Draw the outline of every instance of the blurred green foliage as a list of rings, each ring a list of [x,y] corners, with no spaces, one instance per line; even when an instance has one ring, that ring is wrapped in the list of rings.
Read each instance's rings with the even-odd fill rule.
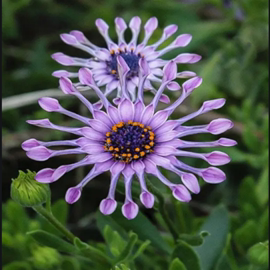
[[[95,27],[95,19],[101,17],[112,26],[115,17],[120,16],[128,21],[133,15],[139,15],[144,23],[150,16],[156,16],[159,20],[159,27],[149,42],[153,42],[160,37],[163,27],[171,23],[179,25],[178,33],[191,33],[194,38],[187,48],[176,50],[164,56],[169,59],[182,52],[194,52],[202,55],[203,59],[195,65],[179,65],[179,70],[192,70],[203,77],[204,83],[190,96],[188,106],[195,111],[205,100],[223,97],[227,98],[227,104],[218,112],[236,122],[235,130],[226,136],[238,140],[238,146],[223,150],[231,156],[232,162],[224,167],[228,180],[217,186],[201,183],[202,190],[189,205],[176,202],[162,185],[155,179],[150,179],[166,196],[166,208],[180,234],[178,243],[174,243],[166,225],[157,211],[142,213],[134,220],[128,221],[122,217],[119,209],[111,216],[89,213],[89,205],[93,203],[94,198],[83,195],[83,213],[80,220],[71,218],[71,223],[79,231],[94,225],[94,233],[86,241],[86,245],[93,246],[113,262],[115,270],[142,269],[197,270],[261,270],[268,269],[268,261],[265,254],[268,249],[268,129],[268,0],[202,0],[198,1],[158,0],[101,0],[60,1],[46,0],[3,0],[3,55],[2,59],[3,75],[3,98],[46,89],[57,88],[59,82],[50,75],[54,70],[63,68],[49,57],[52,53],[62,51],[72,56],[85,57],[85,54],[60,42],[59,34],[76,29],[83,31],[92,42],[101,46],[105,44]],[[109,269],[92,259],[84,242],[71,243],[67,251],[54,244],[49,245],[46,236],[50,235],[60,243],[62,235],[46,221],[21,207],[13,201],[7,201],[3,206],[2,236],[3,246],[3,270],[38,269]],[[25,123],[26,119],[49,118],[55,123],[63,123],[65,118],[56,114],[50,114],[41,110],[36,104],[2,112],[4,142],[16,139],[16,135],[36,130]],[[3,166],[6,184],[10,186],[10,179],[16,176],[21,164],[16,164],[20,158],[15,155],[22,140],[18,139],[17,144],[7,150],[15,162],[12,168]],[[64,224],[68,226],[68,208],[64,200],[55,202],[52,209],[56,217]],[[78,112],[82,109],[76,100],[66,99],[60,102],[65,107]],[[60,139],[67,135],[57,132],[44,133],[45,139]],[[190,165],[204,167],[203,161],[189,160]],[[134,197],[138,198],[139,186],[134,183],[133,188]],[[63,195],[55,188],[52,195],[58,198]],[[210,136],[193,136],[194,140],[204,140]],[[180,181],[172,174],[164,172],[173,181]],[[201,231],[206,231],[210,234],[204,237],[200,236]],[[111,26],[110,33],[112,38],[117,37]],[[96,234],[102,236],[104,240],[96,241]],[[36,163],[31,162],[31,170],[36,170]],[[123,191],[121,184],[117,187],[120,195]],[[194,123],[203,122],[195,119]],[[226,205],[216,207],[220,203]],[[63,245],[67,248],[66,240]]]

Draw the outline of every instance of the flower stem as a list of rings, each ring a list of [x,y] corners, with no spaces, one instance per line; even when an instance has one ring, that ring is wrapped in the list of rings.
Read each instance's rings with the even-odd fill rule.
[[[163,196],[157,188],[151,183],[149,179],[146,178],[146,182],[150,191],[157,197],[159,202],[158,207],[158,208],[163,219],[167,226],[173,237],[175,242],[177,241],[179,237],[178,235],[179,235],[170,218],[165,208],[165,201]]]
[[[34,206],[36,207],[32,207],[35,211],[43,217],[49,222],[58,230],[69,240],[73,243],[75,238],[75,234],[74,236],[70,231],[65,228],[65,226],[60,223],[53,215],[53,214],[46,209],[42,206]]]

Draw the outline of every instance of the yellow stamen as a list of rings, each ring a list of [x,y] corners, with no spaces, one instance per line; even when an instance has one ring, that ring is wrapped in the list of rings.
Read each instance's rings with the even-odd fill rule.
[[[154,146],[154,142],[152,140],[149,144],[150,146]]]
[[[108,133],[107,131],[106,136],[109,137],[111,133],[109,131]]]
[[[151,147],[149,145],[145,145],[145,149],[150,149]]]
[[[138,155],[134,155],[133,157],[134,159],[138,159],[140,157]]]
[[[136,147],[138,148],[135,148],[135,151],[138,152],[140,151],[140,148]]]
[[[142,158],[145,154],[145,152],[143,150],[141,153],[140,151],[140,155]]]

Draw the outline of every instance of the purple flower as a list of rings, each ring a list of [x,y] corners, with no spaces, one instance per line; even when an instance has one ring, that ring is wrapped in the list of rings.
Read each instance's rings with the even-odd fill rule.
[[[124,216],[128,219],[134,219],[138,212],[138,205],[132,200],[131,189],[132,180],[137,176],[141,189],[140,200],[145,207],[149,208],[153,207],[154,197],[147,188],[145,181],[145,174],[150,174],[156,177],[171,189],[173,196],[180,201],[187,202],[191,200],[191,193],[200,193],[200,187],[196,175],[202,178],[209,183],[219,183],[225,180],[226,176],[221,170],[213,166],[217,166],[226,164],[231,161],[228,155],[219,151],[215,151],[208,153],[201,153],[185,150],[187,148],[194,148],[223,146],[228,147],[237,144],[234,140],[223,138],[209,142],[198,142],[183,140],[182,138],[189,135],[203,133],[220,134],[231,128],[233,124],[230,120],[221,118],[211,121],[208,125],[186,126],[184,123],[202,114],[223,106],[225,102],[223,98],[207,101],[196,111],[179,119],[168,120],[172,113],[202,82],[201,77],[193,77],[182,84],[182,92],[178,99],[163,110],[157,110],[158,103],[165,89],[177,76],[177,67],[176,62],[172,60],[167,63],[163,69],[163,75],[160,86],[150,104],[145,105],[143,99],[143,92],[149,72],[148,62],[143,58],[139,60],[139,71],[142,75],[140,77],[134,103],[128,88],[128,76],[130,69],[124,58],[118,54],[117,59],[117,68],[121,85],[121,94],[117,108],[110,102],[96,84],[91,69],[81,68],[78,73],[79,80],[94,90],[101,101],[102,106],[96,107],[92,104],[79,92],[74,84],[66,77],[60,77],[60,87],[65,94],[74,95],[88,108],[91,118],[85,117],[64,109],[56,99],[50,98],[41,98],[38,103],[45,111],[61,113],[78,120],[84,125],[80,127],[65,127],[53,124],[48,119],[34,120],[28,120],[30,124],[46,128],[58,130],[78,135],[78,139],[46,142],[30,139],[23,143],[22,147],[32,160],[43,161],[55,156],[70,154],[85,154],[84,158],[78,162],[61,166],[55,169],[47,168],[37,172],[36,181],[44,183],[51,183],[57,180],[66,173],[81,166],[92,165],[94,166],[81,182],[74,187],[69,188],[66,194],[66,201],[73,204],[80,198],[83,187],[98,175],[110,170],[111,181],[107,198],[103,199],[100,204],[100,211],[106,215],[113,213],[116,208],[115,191],[119,177],[123,174],[125,186],[125,200],[122,210]],[[196,168],[183,163],[178,157],[189,157],[202,159],[212,166],[206,168]],[[178,175],[183,183],[180,184],[172,183],[160,172],[160,166]],[[65,150],[50,150],[49,146],[70,146],[73,147]],[[135,23],[133,19],[132,28],[135,33]],[[100,107],[105,107],[102,111]]]
[[[160,45],[172,36],[178,29],[177,25],[170,25],[165,28],[162,35],[158,41],[150,45],[147,45],[148,41],[158,26],[158,21],[156,17],[150,18],[144,26],[144,37],[141,43],[138,43],[138,38],[141,26],[141,20],[137,15],[131,19],[129,24],[132,34],[131,41],[125,42],[124,33],[128,27],[124,20],[119,17],[115,18],[115,27],[118,38],[118,43],[113,42],[108,34],[109,26],[101,19],[96,19],[96,25],[100,33],[104,38],[107,44],[107,48],[101,48],[93,44],[86,38],[82,32],[76,30],[72,31],[68,34],[61,34],[60,36],[63,41],[68,44],[89,53],[92,57],[84,59],[68,56],[60,52],[52,54],[52,58],[64,66],[77,66],[89,68],[92,71],[93,77],[99,87],[105,86],[105,90],[104,95],[107,96],[113,91],[117,89],[117,97],[114,101],[117,106],[121,96],[121,83],[119,71],[119,55],[126,64],[128,71],[125,77],[127,90],[131,96],[131,100],[135,102],[136,96],[136,89],[139,85],[139,81],[140,76],[148,75],[144,83],[144,90],[151,91],[154,95],[157,91],[152,84],[152,82],[161,84],[163,75],[162,68],[170,61],[161,59],[164,54],[174,49],[187,46],[193,37],[189,34],[182,34],[175,38],[175,40],[163,49],[158,49]],[[200,55],[188,53],[183,53],[174,58],[175,63],[195,63],[202,59]],[[67,77],[71,78],[78,77],[78,73],[71,72],[64,70],[53,71],[53,76],[58,77]],[[196,76],[195,72],[187,71],[183,71],[176,74],[178,78],[188,78]],[[179,90],[180,86],[175,82],[171,82],[165,86],[172,91]],[[161,94],[160,102],[169,103],[170,101],[167,95]],[[147,64],[147,69],[141,69],[139,64],[140,60]],[[85,81],[74,84],[79,87],[87,85]],[[94,106],[100,106],[99,102]]]

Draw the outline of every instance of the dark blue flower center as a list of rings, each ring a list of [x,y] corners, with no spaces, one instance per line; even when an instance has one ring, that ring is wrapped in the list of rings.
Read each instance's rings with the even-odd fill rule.
[[[136,54],[132,51],[130,51],[124,50],[126,51],[119,50],[119,52],[115,52],[113,49],[111,52],[111,60],[109,61],[107,61],[107,65],[109,73],[114,75],[117,79],[119,78],[117,68],[117,56],[120,55],[125,61],[130,69],[130,70],[127,75],[127,79],[130,79],[135,76],[138,76],[139,66],[139,60],[141,57],[141,55],[140,54]]]
[[[121,122],[113,126],[111,131],[106,133],[106,139],[104,145],[105,151],[110,152],[115,160],[121,161],[127,163],[129,163],[134,160],[138,160],[146,157],[150,153],[154,151],[153,149],[155,144],[155,135],[150,126],[145,126],[139,122],[134,122],[130,120],[127,123]]]

